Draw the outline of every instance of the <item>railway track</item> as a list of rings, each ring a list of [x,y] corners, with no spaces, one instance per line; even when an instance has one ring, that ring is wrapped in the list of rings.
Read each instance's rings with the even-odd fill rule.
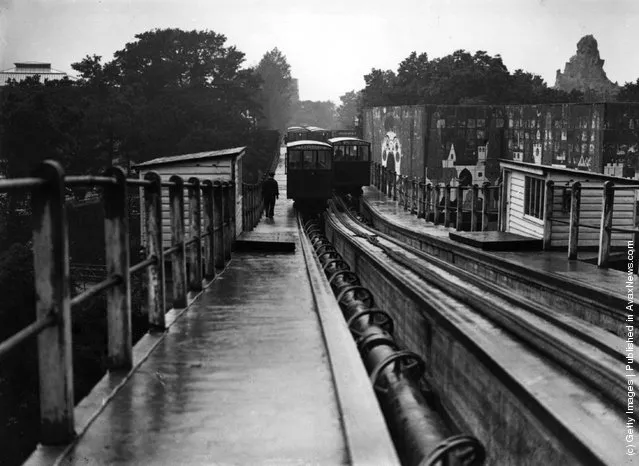
[[[398,290],[403,288],[424,318],[436,328],[441,328],[469,353],[484,365],[487,380],[496,380],[503,387],[495,392],[508,391],[520,405],[521,413],[509,420],[536,422],[539,438],[548,437],[549,452],[539,451],[529,459],[515,458],[517,464],[539,464],[545,454],[569,464],[620,464],[624,459],[622,440],[627,419],[624,368],[625,358],[617,336],[570,319],[559,310],[548,309],[521,298],[504,287],[497,287],[488,281],[424,253],[365,225],[357,219],[341,199],[333,199],[325,218],[327,235],[346,258],[355,263],[369,263],[383,271]],[[419,342],[420,349],[431,368],[426,375],[429,384],[446,397],[452,380],[464,380],[454,368],[438,368],[437,358],[447,358],[432,342]],[[483,424],[478,416],[470,415],[469,423],[485,434],[477,436],[485,443],[488,452],[501,451],[509,441],[490,441],[496,426]],[[472,408],[472,401],[460,402],[460,396],[450,394],[450,400],[443,400],[444,406],[464,411]],[[513,460],[507,453],[491,458],[498,464]],[[369,272],[370,289],[379,288]],[[497,413],[495,418],[507,422],[507,414]],[[505,402],[499,398],[495,408],[498,412]],[[458,413],[452,416],[458,420],[468,413]],[[462,396],[474,390],[460,389]],[[395,308],[395,315],[402,315],[402,309]],[[523,434],[526,430],[520,424],[517,428]],[[407,323],[406,334],[413,331]]]

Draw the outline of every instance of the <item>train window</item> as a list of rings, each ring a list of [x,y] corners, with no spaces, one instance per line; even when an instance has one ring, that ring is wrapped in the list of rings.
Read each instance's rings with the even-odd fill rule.
[[[360,146],[360,160],[367,161],[371,160],[370,159],[370,155],[369,148],[368,146]]]
[[[339,147],[335,149],[334,158],[334,160],[338,161],[342,161],[344,158],[344,152],[342,147]]]
[[[290,151],[289,153],[288,164],[289,169],[301,169],[302,167],[302,155],[301,151]]]
[[[330,169],[331,167],[331,159],[330,152],[326,151],[318,151],[317,154],[317,168],[320,169]]]
[[[305,150],[304,152],[303,150],[303,168],[306,169],[314,169],[315,167],[315,158],[314,156],[316,151],[309,150]]]

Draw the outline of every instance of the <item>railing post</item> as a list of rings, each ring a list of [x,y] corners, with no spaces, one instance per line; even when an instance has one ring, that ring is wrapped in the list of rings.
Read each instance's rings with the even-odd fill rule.
[[[187,305],[187,285],[186,270],[185,249],[184,244],[185,240],[184,223],[184,184],[183,180],[180,176],[174,175],[170,177],[169,181],[173,183],[169,188],[169,197],[171,228],[171,246],[178,246],[178,250],[172,253],[172,279],[173,285],[172,289],[173,303],[173,308],[185,308]]]
[[[448,228],[450,225],[450,202],[451,188],[450,184],[445,185],[444,194],[444,227]]]
[[[202,265],[201,210],[201,190],[199,178],[193,177],[188,180],[191,185],[188,187],[189,209],[189,224],[190,229],[189,240],[197,239],[197,241],[189,246],[189,261],[190,265],[189,272],[189,289],[193,291],[202,291]]]
[[[146,234],[147,256],[156,258],[156,262],[148,267],[146,271],[146,294],[144,308],[147,313],[150,325],[160,330],[165,329],[165,274],[162,231],[162,205],[161,198],[162,192],[160,176],[155,172],[147,172],[144,178],[152,184],[144,187],[145,228]]]
[[[45,185],[32,189],[33,250],[36,302],[36,318],[42,319],[52,314],[56,316],[57,325],[44,329],[38,336],[41,443],[46,445],[68,444],[75,435],[74,428],[74,400],[72,354],[71,313],[70,307],[68,242],[65,203],[64,175],[61,167],[56,161],[45,161],[34,171],[33,176],[45,179]]]
[[[577,259],[580,210],[581,184],[579,181],[573,183],[571,193],[570,227],[569,235],[568,256],[569,261]]]
[[[223,201],[224,207],[223,213],[224,245],[224,254],[225,262],[229,261],[231,257],[231,247],[230,249],[231,241],[230,212],[229,206],[230,206],[229,200],[230,190],[228,181],[224,181],[222,184]]]
[[[498,191],[499,195],[498,206],[498,231],[506,231],[507,217],[506,213],[507,211],[507,205],[508,201],[505,195],[505,186],[502,180],[499,184]]]
[[[398,192],[397,179],[399,175],[395,172],[393,170],[392,174],[393,192],[393,200],[396,201],[398,200]]]
[[[406,175],[402,176],[403,198],[403,205],[404,211],[408,211],[409,201],[409,181],[410,183],[409,176]]]
[[[417,211],[418,218],[424,218],[425,214],[425,193],[426,183],[420,179],[418,183],[418,197],[417,201],[418,207],[418,213]]]
[[[549,250],[551,246],[552,234],[552,218],[554,198],[554,182],[551,180],[547,180],[545,186],[545,199],[544,215],[543,222],[544,220],[543,243],[543,250]]]
[[[225,265],[224,240],[224,208],[222,183],[218,181],[213,182],[214,202],[214,219],[215,253],[215,267],[218,268],[223,269]]]
[[[456,189],[456,230],[461,232],[462,228],[463,212],[462,213],[463,207],[463,187],[459,184]]]
[[[206,180],[201,184],[203,185],[204,205],[203,210],[205,218],[205,229],[208,234],[207,239],[205,242],[205,276],[207,280],[212,280],[216,276],[215,267],[215,258],[214,215],[213,185],[210,180]]]
[[[602,195],[602,211],[600,231],[598,258],[598,266],[603,268],[608,266],[609,256],[610,256],[612,225],[615,193],[614,188],[614,184],[611,180],[604,183]]]
[[[433,217],[434,215],[433,222],[436,225],[440,224],[439,223],[439,209],[440,195],[441,187],[438,182],[434,187],[434,195],[432,200],[433,212]]]
[[[482,222],[481,231],[488,231],[488,227],[489,219],[488,210],[490,198],[490,182],[484,182],[482,186],[482,193],[483,197],[482,202]]]
[[[416,178],[412,178],[412,189],[411,210],[411,214],[415,214],[418,215],[419,213],[419,208],[418,201],[419,203],[418,186],[418,181]]]
[[[477,207],[478,194],[479,188],[477,184],[474,184],[471,189],[471,231],[478,231],[477,224],[477,212],[476,205]]]
[[[107,277],[119,276],[120,280],[118,284],[106,290],[108,335],[108,352],[107,365],[110,370],[120,369],[129,370],[132,366],[131,302],[130,287],[130,276],[129,272],[130,262],[127,187],[125,173],[121,168],[113,167],[105,171],[105,176],[113,177],[117,184],[105,186],[103,191],[104,207],[105,253]]]
[[[230,242],[229,247],[229,251],[235,250],[235,241],[237,233],[237,227],[236,190],[236,185],[235,181],[231,180],[228,185],[229,225],[229,238]]]

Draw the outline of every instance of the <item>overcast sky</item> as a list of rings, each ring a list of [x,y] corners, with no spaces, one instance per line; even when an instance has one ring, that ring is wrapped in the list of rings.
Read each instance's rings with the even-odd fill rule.
[[[286,55],[294,77],[299,78],[300,96],[303,100],[334,100],[347,91],[364,87],[363,75],[373,68],[393,69],[413,51],[426,52],[430,58],[442,57],[458,49],[487,51],[491,55],[500,54],[510,71],[520,68],[541,75],[550,85],[554,84],[555,74],[576,51],[576,44],[583,35],[593,34],[597,40],[608,78],[621,84],[639,79],[639,57],[636,27],[639,22],[639,0],[315,0],[26,0],[0,0],[0,69],[11,68],[15,61],[51,61],[53,68],[71,72],[70,64],[89,54],[97,54],[108,60],[138,33],[155,28],[209,29],[227,36],[227,44],[235,45],[246,54],[246,66],[255,65],[266,51],[277,47]]]

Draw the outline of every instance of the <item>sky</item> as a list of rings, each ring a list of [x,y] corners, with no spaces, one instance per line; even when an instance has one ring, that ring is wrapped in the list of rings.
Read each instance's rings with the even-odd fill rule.
[[[233,45],[246,54],[246,66],[255,66],[266,52],[276,47],[284,53],[291,67],[292,75],[299,80],[300,99],[305,100],[331,100],[339,104],[339,95],[364,88],[364,76],[373,68],[397,70],[399,63],[413,51],[427,53],[430,59],[441,57],[461,48],[471,52],[483,50],[492,55],[500,54],[509,70],[522,69],[542,76],[549,85],[554,85],[556,73],[575,52],[578,40],[587,33],[595,36],[608,78],[621,85],[639,79],[639,49],[635,25],[639,24],[639,0],[287,0],[0,0],[0,69],[12,68],[14,61],[43,61],[62,71],[72,72],[71,65],[87,55],[101,55],[106,62],[137,34],[151,29],[175,27],[187,30],[212,30],[227,37],[227,45]]]

